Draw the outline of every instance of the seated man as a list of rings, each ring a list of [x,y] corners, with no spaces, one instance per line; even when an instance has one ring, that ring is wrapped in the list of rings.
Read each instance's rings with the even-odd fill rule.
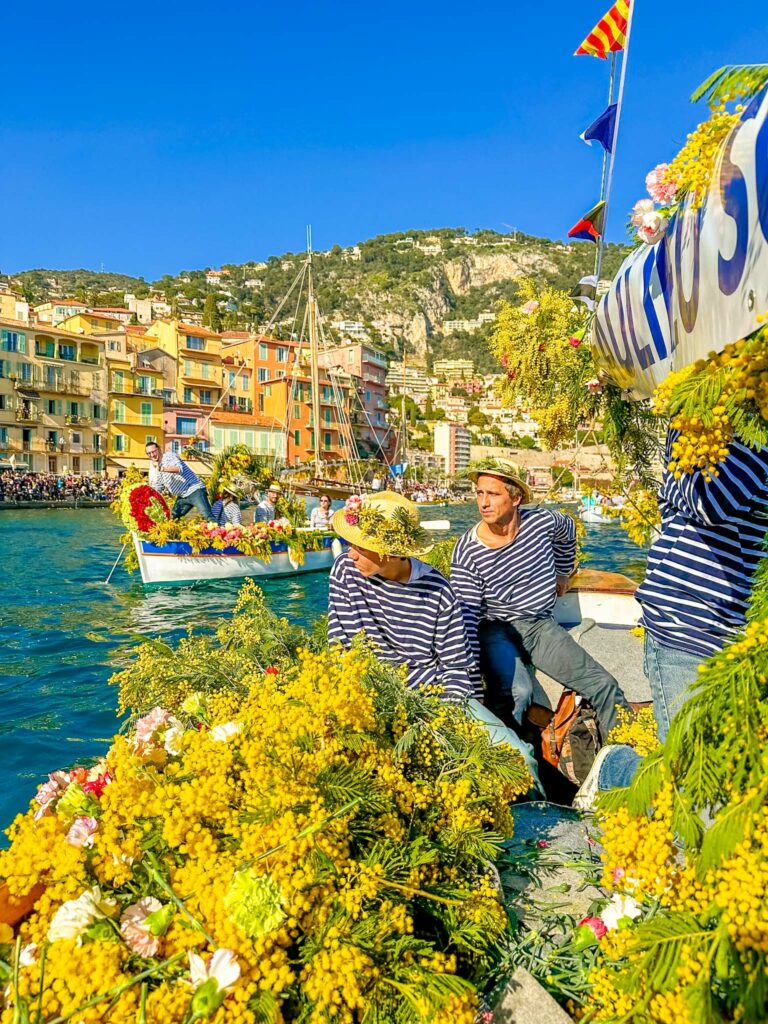
[[[211,518],[221,526],[234,525],[238,525],[242,524],[242,513],[238,503],[238,494],[232,489],[226,486],[222,488],[221,497],[212,505]]]
[[[616,722],[616,705],[628,706],[619,684],[551,616],[556,600],[567,591],[575,563],[575,524],[569,516],[540,507],[520,508],[532,501],[532,493],[514,465],[495,459],[488,467],[470,474],[475,481],[481,522],[459,538],[452,557],[451,584],[462,608],[470,642],[487,684],[486,706],[508,724],[520,724],[533,696],[533,680],[530,669],[539,668],[561,684],[586,698],[594,708],[603,740]]]
[[[429,551],[414,503],[391,491],[362,499],[354,498],[332,516],[332,528],[351,545],[348,553],[340,554],[332,567],[329,586],[328,639],[348,648],[359,631],[364,631],[381,660],[408,667],[408,685],[414,688],[437,683],[446,699],[461,700],[481,694],[479,675],[466,634],[463,618],[449,582],[435,569],[416,557]],[[473,698],[468,705],[472,716],[485,722],[495,742],[507,742],[520,751],[538,787],[538,775],[531,749]]]
[[[254,514],[254,521],[267,523],[278,518],[277,509],[277,503],[282,492],[282,489],[279,483],[273,481],[268,487],[266,498],[261,501],[256,507]]]
[[[179,519],[194,509],[206,520],[211,519],[211,509],[205,486],[189,465],[180,458],[176,453],[168,452],[163,453],[156,442],[148,442],[145,449],[149,460],[149,484],[157,490],[176,496],[176,500],[171,513],[173,519]]]

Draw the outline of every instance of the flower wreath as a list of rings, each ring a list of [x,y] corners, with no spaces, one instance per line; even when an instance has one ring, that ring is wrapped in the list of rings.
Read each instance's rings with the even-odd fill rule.
[[[348,525],[357,527],[367,539],[375,542],[382,550],[391,555],[407,557],[416,550],[428,547],[429,541],[426,533],[420,525],[417,518],[402,507],[395,508],[390,516],[385,516],[379,509],[365,504],[360,496],[354,495],[345,501],[344,519]]]
[[[170,519],[170,510],[165,500],[160,493],[146,483],[132,489],[129,495],[129,503],[130,515],[139,533],[146,533],[159,523]]]

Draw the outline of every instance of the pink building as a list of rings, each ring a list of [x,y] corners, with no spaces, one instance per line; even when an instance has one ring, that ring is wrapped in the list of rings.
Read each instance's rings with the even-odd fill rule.
[[[359,456],[363,458],[371,457],[390,462],[396,451],[397,435],[386,422],[389,408],[386,378],[388,363],[383,353],[364,343],[348,343],[320,354],[320,365],[330,370],[335,369],[349,376],[353,385],[350,397],[350,418]]]

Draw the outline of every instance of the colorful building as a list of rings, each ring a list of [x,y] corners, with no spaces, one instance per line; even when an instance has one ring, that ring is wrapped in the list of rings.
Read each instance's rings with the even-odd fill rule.
[[[115,330],[121,328],[121,321],[117,318],[103,313],[87,310],[70,315],[59,323],[60,327],[73,333],[90,335]]]
[[[68,299],[58,299],[39,304],[33,308],[36,320],[41,323],[46,323],[56,327],[65,319],[75,314],[87,311],[88,307],[87,303]]]
[[[287,464],[294,465],[311,462],[315,456],[316,433],[312,408],[312,384],[309,376],[297,374],[261,384],[258,412],[277,420],[286,436],[285,457]],[[319,436],[320,456],[323,461],[340,462],[356,458],[350,433],[349,416],[349,388],[329,378],[320,378],[320,421]]]
[[[466,470],[470,462],[471,435],[469,430],[465,427],[456,423],[441,421],[435,424],[434,431],[434,454],[442,458],[445,473],[450,476],[454,476]]]
[[[107,428],[107,399],[103,341],[78,335],[46,325],[0,318],[0,457],[13,460],[16,466],[35,472],[88,474],[104,472]]]
[[[0,318],[28,322],[29,320],[29,305],[22,295],[4,286],[0,286]]]
[[[146,444],[153,440],[163,447],[163,371],[145,361],[142,354],[122,335],[105,339],[107,347],[108,401],[107,470],[117,473],[131,465],[147,471],[149,463],[145,450]],[[122,340],[122,348],[117,347]]]
[[[391,429],[387,421],[389,406],[386,380],[388,364],[385,355],[371,346],[361,343],[353,343],[326,350],[319,355],[320,365],[333,374],[345,374],[351,379],[350,396],[350,416],[355,443],[360,458],[374,458],[389,462],[395,454],[397,442],[397,432]]]

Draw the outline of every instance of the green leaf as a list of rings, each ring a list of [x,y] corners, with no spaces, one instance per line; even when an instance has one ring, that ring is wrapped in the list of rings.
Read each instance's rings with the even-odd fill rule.
[[[768,82],[768,64],[725,65],[711,74],[691,95],[691,102],[697,102],[703,99],[711,106],[723,102],[726,98],[748,100],[754,97]]]

